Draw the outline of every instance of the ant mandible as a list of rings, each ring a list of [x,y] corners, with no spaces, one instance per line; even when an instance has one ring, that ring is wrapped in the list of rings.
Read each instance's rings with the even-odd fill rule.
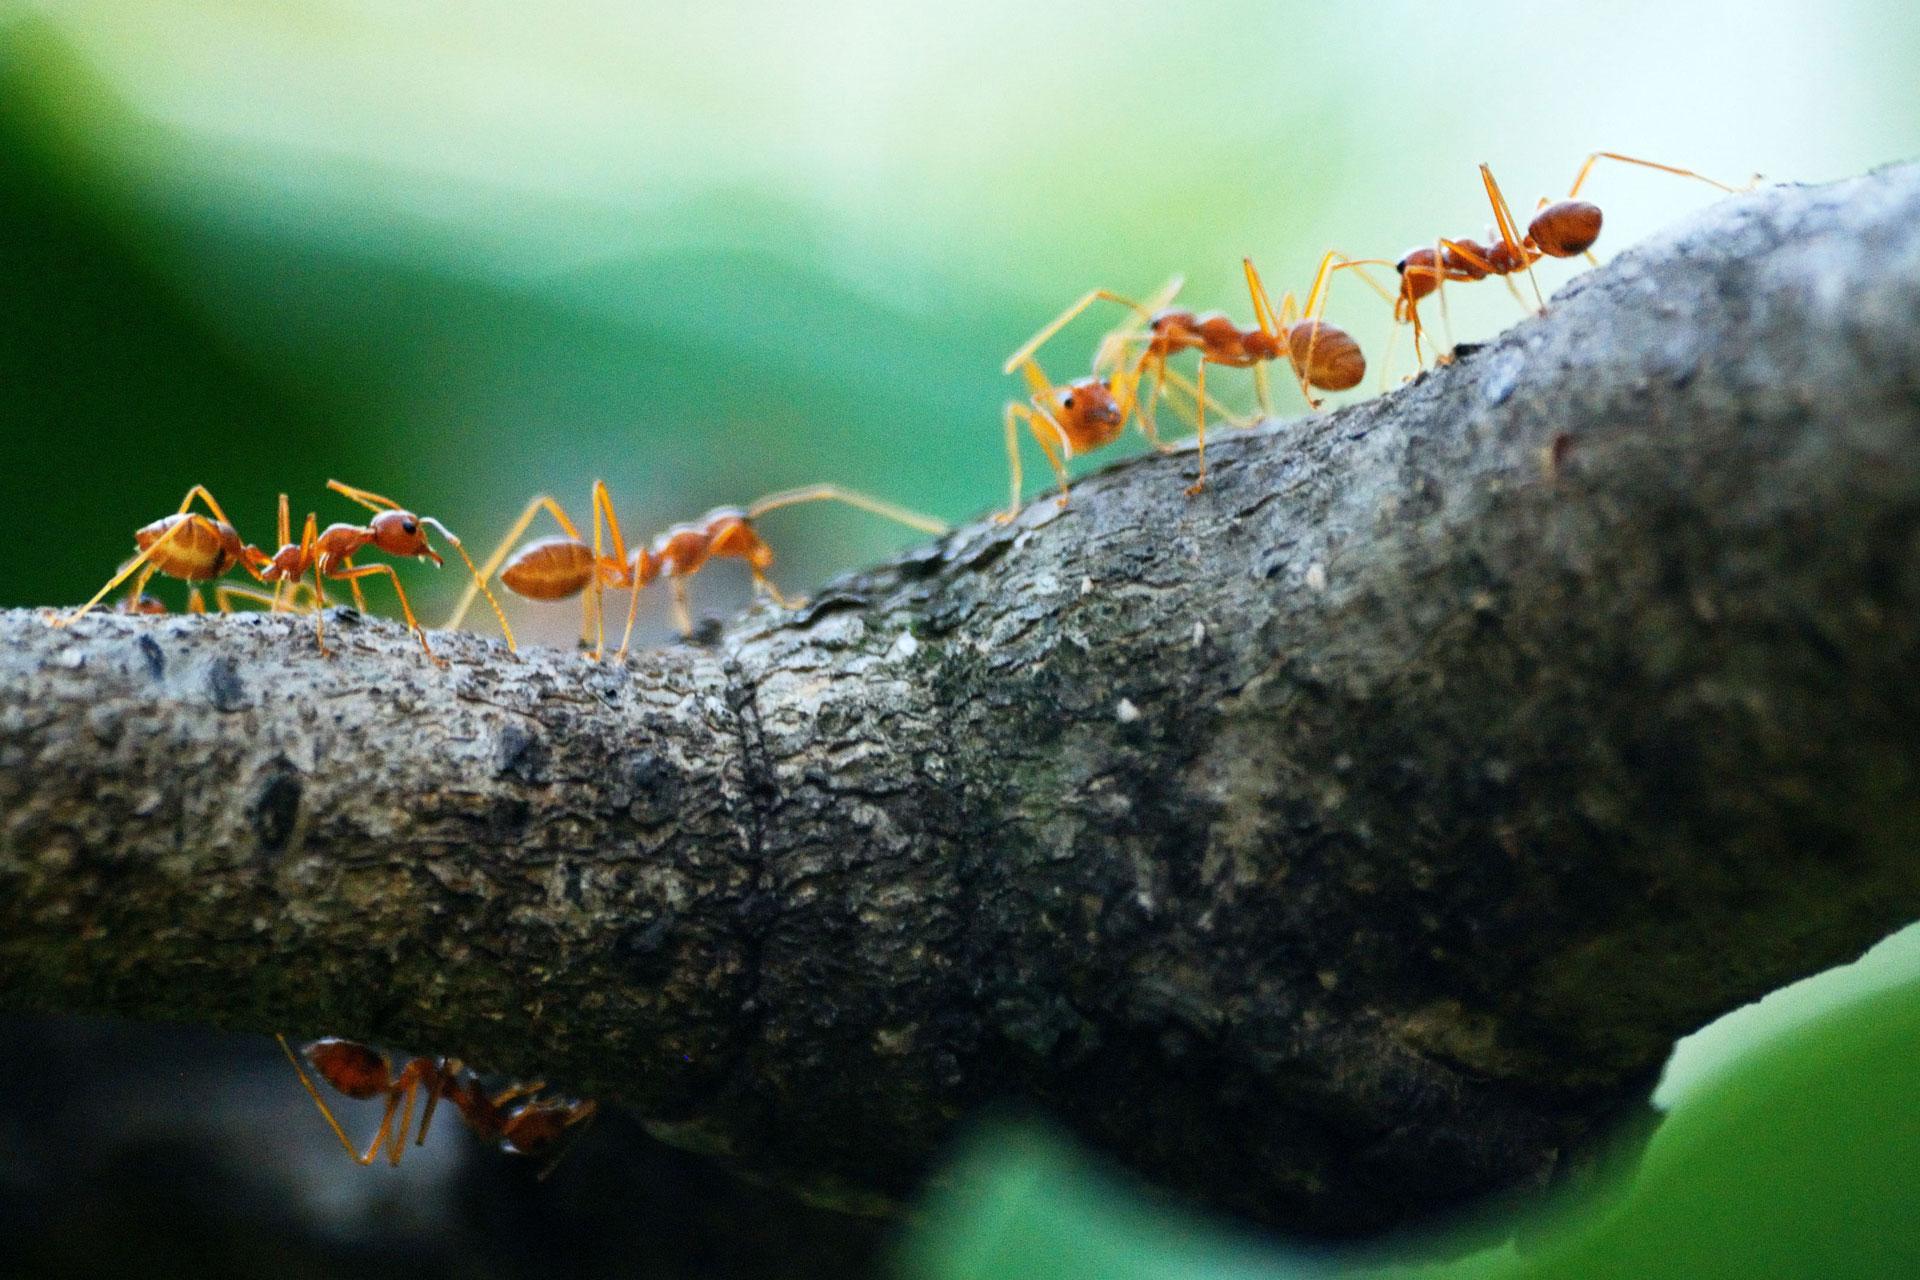
[[[1552,202],[1543,197],[1523,234],[1487,163],[1480,164],[1481,179],[1496,222],[1487,245],[1466,237],[1437,239],[1433,246],[1413,248],[1393,265],[1402,279],[1395,305],[1395,321],[1412,323],[1417,361],[1424,362],[1418,303],[1449,282],[1474,282],[1494,275],[1505,279],[1525,270],[1541,311],[1546,305],[1532,266],[1544,257],[1569,258],[1584,254],[1593,262],[1590,250],[1599,237],[1603,219],[1600,207],[1577,197],[1599,160],[1612,160],[1698,180],[1730,194],[1738,189],[1694,171],[1608,151],[1592,152],[1581,166],[1565,198]],[[1368,265],[1388,265],[1382,260],[1360,260]]]
[[[438,567],[443,559],[429,546],[424,529],[431,527],[456,550],[492,606],[511,647],[512,633],[504,614],[459,539],[438,520],[402,509],[390,499],[329,479],[327,487],[376,513],[366,526],[337,523],[317,532],[317,517],[309,512],[298,544],[287,540],[283,506],[283,545],[261,570],[262,581],[283,585],[295,583],[310,573],[316,600],[316,638],[322,654],[329,654],[324,638],[325,579],[352,583],[356,601],[364,607],[358,584],[359,579],[378,574],[385,575],[393,587],[409,629],[416,635],[428,660],[442,667],[446,663],[433,653],[394,568],[384,563],[354,567],[352,556],[369,546],[393,556],[429,559]]]
[[[414,1057],[395,1072],[388,1056],[358,1042],[328,1036],[303,1046],[302,1053],[317,1074],[339,1093],[357,1100],[386,1099],[381,1124],[364,1152],[357,1151],[283,1035],[275,1037],[332,1131],[355,1164],[370,1166],[385,1146],[390,1166],[398,1166],[404,1152],[418,1094],[424,1089],[427,1098],[413,1145],[423,1145],[439,1100],[446,1097],[475,1131],[510,1154],[536,1156],[555,1150],[568,1132],[591,1121],[598,1108],[593,1100],[538,1099],[545,1082],[515,1083],[490,1096],[457,1059]],[[539,1176],[552,1172],[550,1162]]]
[[[88,602],[51,624],[63,628],[81,619],[130,576],[136,578],[121,609],[127,612],[146,613],[165,612],[164,606],[143,593],[155,573],[190,583],[189,613],[206,612],[200,587],[239,567],[265,585],[264,571],[270,560],[262,550],[244,542],[206,486],[194,485],[175,512],[135,531],[136,553]],[[216,602],[223,613],[229,610],[233,598],[268,599],[241,588],[224,585],[215,589]],[[205,515],[190,510],[197,499],[210,513]]]
[[[798,604],[782,595],[767,576],[775,555],[752,522],[781,507],[824,501],[837,502],[934,535],[949,532],[946,523],[839,485],[822,484],[776,492],[742,508],[718,508],[690,523],[672,526],[649,545],[629,551],[606,485],[597,479],[592,487],[593,539],[589,545],[565,510],[547,494],[532,499],[475,577],[446,623],[446,630],[459,627],[479,590],[498,572],[502,585],[523,598],[552,602],[583,594],[583,636],[593,633],[592,659],[599,660],[606,644],[602,597],[609,588],[633,593],[616,661],[623,660],[629,648],[641,590],[663,575],[673,584],[675,619],[683,635],[693,631],[686,581],[714,558],[742,559],[751,571],[755,589],[786,609]],[[513,552],[513,546],[543,509],[559,524],[564,534],[535,540]]]

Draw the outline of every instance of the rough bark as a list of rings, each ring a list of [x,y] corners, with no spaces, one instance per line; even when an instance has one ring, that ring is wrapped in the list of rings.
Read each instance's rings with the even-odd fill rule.
[[[1189,500],[1190,452],[1123,463],[1006,526],[984,523],[823,591],[803,613],[749,615],[708,646],[673,646],[617,668],[466,636],[439,640],[452,669],[431,669],[394,625],[340,617],[338,659],[319,658],[306,623],[283,617],[92,619],[64,633],[23,612],[0,618],[0,994],[8,1003],[354,1036],[445,1052],[628,1103],[665,1137],[838,1204],[875,1208],[909,1192],[960,1119],[993,1100],[1029,1100],[1160,1181],[1266,1221],[1330,1232],[1369,1231],[1495,1188],[1536,1182],[1648,1085],[1676,1037],[1786,981],[1845,959],[1919,912],[1920,168],[1902,167],[1833,186],[1743,195],[1579,278],[1550,309],[1410,387],[1340,412],[1215,439],[1209,491]]]

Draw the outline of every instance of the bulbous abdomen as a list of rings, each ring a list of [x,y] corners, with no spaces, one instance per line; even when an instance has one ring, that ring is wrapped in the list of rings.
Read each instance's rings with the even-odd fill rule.
[[[230,526],[195,513],[171,515],[141,528],[135,534],[136,545],[142,552],[156,547],[149,561],[161,574],[188,581],[207,581],[221,576],[239,560],[241,544],[236,531]],[[168,538],[168,531],[178,529]]]
[[[501,571],[500,580],[511,591],[525,598],[547,601],[564,599],[579,594],[592,582],[595,571],[595,559],[591,548],[577,539],[556,535],[530,543],[514,555]]]

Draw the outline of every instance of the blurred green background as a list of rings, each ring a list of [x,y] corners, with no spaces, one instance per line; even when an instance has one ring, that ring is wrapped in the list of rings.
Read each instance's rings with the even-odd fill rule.
[[[0,495],[26,538],[0,569],[0,604],[83,600],[131,550],[130,533],[205,481],[251,540],[269,542],[276,491],[331,520],[357,514],[321,488],[330,475],[389,493],[488,546],[536,489],[584,512],[590,480],[603,476],[638,534],[783,485],[834,478],[958,520],[1003,499],[999,360],[1044,319],[1095,283],[1138,294],[1183,271],[1189,300],[1249,318],[1237,260],[1251,252],[1275,287],[1300,287],[1324,247],[1391,257],[1416,240],[1486,225],[1474,164],[1492,161],[1516,202],[1563,189],[1589,149],[1616,148],[1733,178],[1827,179],[1920,151],[1920,18],[1910,0],[1854,5],[1248,5],[1202,1],[911,6],[852,0],[807,4],[327,0],[0,0]],[[776,518],[780,581],[799,591],[913,537],[855,514],[815,510]],[[1623,168],[1597,179],[1611,253],[1714,197],[1701,185]],[[1520,314],[1502,290],[1456,290],[1455,333],[1480,336]],[[1332,307],[1382,358],[1390,325],[1377,299],[1346,285]],[[1099,323],[1090,321],[1051,353],[1058,377],[1082,371]],[[714,573],[699,597],[715,613],[738,600],[739,575]],[[549,606],[533,633],[566,643],[574,615]],[[457,584],[420,567],[406,576],[432,602]],[[1245,404],[1242,379],[1214,380]]]
[[[1141,294],[1182,271],[1190,302],[1248,316],[1237,263],[1252,253],[1274,287],[1298,288],[1324,248],[1389,257],[1438,233],[1477,233],[1488,221],[1474,166],[1489,160],[1517,203],[1563,190],[1588,150],[1612,148],[1740,179],[1826,180],[1920,153],[1920,7],[1908,0],[1837,4],[1365,5],[1059,2],[924,6],[841,0],[806,4],[335,0],[0,0],[0,495],[20,539],[0,562],[0,605],[78,602],[130,552],[131,532],[206,482],[252,541],[268,542],[277,491],[333,520],[359,514],[322,490],[337,475],[441,517],[482,550],[539,489],[585,515],[590,481],[607,479],[632,537],[786,484],[837,479],[958,521],[1004,499],[999,360],[1059,307],[1093,284]],[[1840,1024],[1844,1053],[1787,1024],[1859,995],[1848,977],[1717,1028],[1688,1050],[1734,1061],[1764,1040],[1765,1068],[1837,1117],[1891,1114],[1834,1185],[1876,1182],[1895,1159],[1915,1186],[1913,1000]],[[1020,1141],[995,1147],[974,1166],[1028,1188],[1015,1224],[1096,1261],[1109,1242],[1145,1270],[990,1267],[997,1220],[945,1209],[946,1243],[914,1264],[941,1275],[1279,1274],[1271,1255],[1175,1249],[1099,1193],[1076,1163]],[[914,538],[855,514],[817,510],[770,520],[781,584],[798,592]],[[1604,258],[1715,198],[1706,187],[1624,167],[1599,174],[1590,192],[1607,210]],[[1454,336],[1483,337],[1520,314],[1502,290],[1454,291]],[[1331,308],[1383,360],[1390,324],[1377,299],[1344,286]],[[1080,372],[1101,325],[1090,320],[1048,352],[1058,376]],[[1762,1113],[1743,1113],[1705,1188],[1770,1131]],[[573,613],[516,606],[527,635],[568,644]],[[1920,966],[1910,934],[1870,985],[1909,991]],[[422,567],[404,571],[432,619],[460,583]],[[708,613],[744,600],[743,575],[711,574],[698,595]],[[1718,1228],[1727,1242],[1767,1228],[1759,1208]],[[1576,1273],[1520,1268],[1504,1255],[1472,1263],[1501,1275]],[[1685,1183],[1684,1165],[1653,1152],[1645,1168]],[[1846,1161],[1802,1143],[1781,1159]],[[1412,369],[1404,339],[1387,379]],[[1246,403],[1231,373],[1213,384]],[[1704,1120],[1685,1141],[1717,1141]]]

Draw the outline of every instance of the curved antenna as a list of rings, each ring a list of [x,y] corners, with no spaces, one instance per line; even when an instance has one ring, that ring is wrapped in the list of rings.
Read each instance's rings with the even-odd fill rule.
[[[515,543],[543,508],[552,515],[568,537],[581,542],[578,528],[550,496],[542,494],[531,499],[521,514],[476,575],[477,581],[464,591],[453,613],[440,629],[457,630],[482,588],[482,584],[491,579],[509,555]]]
[[[918,513],[904,507],[834,484],[818,484],[777,492],[759,499],[746,508],[747,517],[752,520],[772,511],[785,507],[820,501],[833,501],[892,520],[908,527],[936,536],[950,532],[951,526],[935,518]]]
[[[1150,317],[1152,311],[1141,303],[1106,289],[1095,289],[1086,293],[1038,331],[1020,348],[1005,360],[1002,370],[1003,374],[1010,374],[1025,361],[1032,357],[1049,340],[1096,301],[1110,301],[1130,309],[1142,318]],[[1178,290],[1180,278],[1175,276],[1174,292]]]
[[[435,529],[455,550],[471,574],[474,584],[485,596],[500,625],[510,652],[517,651],[517,645],[509,623],[498,600],[487,586],[486,581],[458,538],[442,523],[430,516],[418,516],[420,522]]]

